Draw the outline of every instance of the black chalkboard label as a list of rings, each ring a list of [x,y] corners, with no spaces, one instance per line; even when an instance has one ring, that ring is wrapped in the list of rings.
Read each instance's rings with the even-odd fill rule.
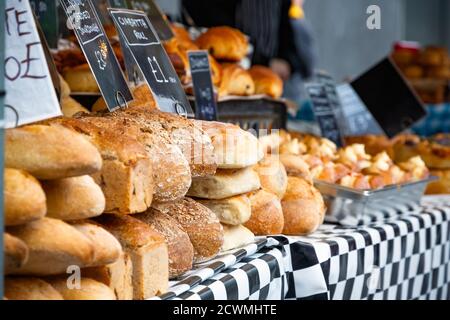
[[[73,28],[85,55],[103,96],[110,111],[112,111],[132,100],[133,98],[116,57],[108,40],[98,17],[90,0],[60,0],[63,8]]]
[[[217,107],[215,99],[214,90],[211,75],[211,70],[207,51],[189,51],[188,54],[193,83],[196,105],[196,118],[202,120],[213,121],[217,121]]]
[[[57,7],[57,2],[54,0],[30,0],[30,4],[35,14],[38,19],[42,29],[44,33],[48,44],[50,48],[56,49],[58,45],[59,35],[59,21]]]
[[[161,41],[166,41],[172,39],[174,36],[173,32],[166,17],[156,3],[152,0],[128,0],[128,8],[135,10],[142,11],[146,13],[148,17],[156,31],[158,36]]]
[[[162,111],[174,113],[185,116],[193,114],[192,110],[175,70],[157,36],[150,21],[145,13],[136,11],[128,10],[110,9],[110,13],[124,45],[123,49],[129,51],[136,63],[126,67],[134,69],[136,64],[144,76],[152,91]]]
[[[309,83],[305,85],[305,86],[312,103],[314,113],[321,130],[322,136],[332,141],[340,148],[343,144],[342,137],[334,108],[333,103],[329,98],[325,85],[320,83]]]

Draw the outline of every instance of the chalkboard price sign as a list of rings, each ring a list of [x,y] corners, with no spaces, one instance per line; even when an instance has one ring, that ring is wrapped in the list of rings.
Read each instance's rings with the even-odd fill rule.
[[[162,46],[150,21],[145,13],[131,10],[110,9],[110,13],[118,31],[123,45],[123,49],[128,51],[135,61],[134,65],[126,65],[127,69],[134,70],[136,64],[144,76],[152,91],[161,109],[166,112],[176,113],[185,116],[193,114],[192,110],[175,70],[166,52]]]
[[[207,51],[190,51],[188,53],[191,73],[192,75],[194,90],[196,105],[196,118],[202,120],[213,121],[217,121],[217,107],[214,94],[214,90],[211,77],[211,70]]]
[[[98,17],[90,0],[60,0],[63,8],[76,35],[89,64],[110,112],[121,106],[125,106],[133,98],[116,57],[108,40]]]

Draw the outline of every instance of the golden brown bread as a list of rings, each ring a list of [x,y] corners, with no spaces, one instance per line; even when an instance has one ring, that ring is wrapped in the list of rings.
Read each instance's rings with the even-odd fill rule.
[[[88,64],[83,64],[72,68],[68,68],[63,71],[63,76],[70,88],[72,92],[80,92],[99,93],[100,90],[93,74]]]
[[[89,278],[81,278],[79,283],[79,287],[76,286],[70,287],[70,282],[64,275],[59,277],[55,277],[47,278],[46,281],[48,281],[55,290],[59,292],[65,300],[116,300],[116,297],[114,293],[109,287],[104,284]]]
[[[221,248],[223,243],[223,229],[216,215],[206,207],[195,201],[189,198],[185,198],[176,202],[157,205],[156,209],[169,215],[175,219],[188,234],[194,249],[194,262],[203,262],[213,258],[217,255]]]
[[[64,220],[73,220],[84,219],[94,217],[103,213],[105,209],[105,198],[101,189],[89,175],[69,178],[44,181],[42,185],[46,195],[47,203],[47,216],[53,218]]]
[[[303,178],[311,182],[311,174],[309,166],[302,156],[290,154],[280,154],[278,157],[284,167],[286,171],[288,176],[294,176]]]
[[[35,178],[24,171],[20,170],[5,168],[4,173],[4,210],[5,218],[4,222],[6,226],[11,226],[18,225],[33,221],[44,217],[47,211],[45,194],[40,184]]]
[[[216,214],[219,219],[221,223],[231,225],[238,225],[242,224],[246,222],[250,219],[251,213],[251,205],[250,200],[245,194],[236,196],[220,200],[215,200],[197,199],[195,200],[207,207]]]
[[[247,55],[248,51],[248,41],[244,34],[242,34],[239,30],[229,27],[224,26],[220,27],[215,27],[211,28],[200,36],[196,41],[196,43],[202,50],[208,50],[211,55],[218,60],[239,61]]]
[[[137,106],[141,106],[143,105],[148,108],[155,110],[160,110],[154,98],[149,86],[146,84],[142,84],[132,89],[132,93],[134,98],[131,102],[127,103],[129,107]],[[94,112],[106,111],[107,107],[106,103],[103,97],[100,97],[94,104],[91,109],[93,113]]]
[[[71,92],[71,90],[68,84],[62,76],[63,75],[59,74],[58,75],[60,82],[61,91],[60,95],[61,101],[65,98],[71,97],[70,96]]]
[[[26,244],[21,240],[7,233],[4,233],[4,239],[3,237],[4,245],[4,271],[5,275],[7,275],[14,270],[20,269],[26,262],[28,258],[29,250]]]
[[[26,263],[20,268],[12,270],[11,274],[20,275],[53,275],[66,273],[67,267],[75,265],[81,267],[88,266],[92,264],[94,257],[94,245],[88,238],[71,226],[62,221],[50,218],[42,218],[42,219],[23,225],[8,228],[7,232],[23,241],[29,247],[29,257]]]
[[[249,196],[251,203],[251,216],[248,222],[243,225],[251,230],[256,235],[271,235],[280,234],[283,232],[284,222],[284,218],[280,199],[275,195],[269,192],[263,190],[259,190]]]
[[[219,97],[232,96],[247,96],[251,95],[255,93],[255,84],[251,76],[248,71],[237,65],[233,64],[226,64],[222,66],[222,79],[219,88]]]
[[[25,170],[37,178],[45,180],[50,179],[57,179],[82,175],[92,174],[100,170],[102,165],[102,160],[100,154],[94,146],[82,136],[61,126],[30,125],[28,126],[6,130],[5,151],[5,166],[7,167]]]
[[[264,66],[258,65],[254,65],[256,66],[252,66],[249,72],[254,82],[255,86],[255,94],[263,94],[269,96],[273,98],[280,98],[283,93],[283,83],[282,79],[269,68]]]
[[[426,194],[450,194],[450,170],[446,169],[447,170],[434,170],[430,171],[431,176],[435,176],[439,178],[439,180],[429,183],[426,190]]]
[[[169,264],[169,274],[170,278],[175,278],[192,269],[194,254],[194,249],[188,235],[175,219],[169,215],[161,212],[155,209],[151,208],[147,212],[138,214],[133,216],[151,227],[164,236],[168,246]]]
[[[65,117],[71,117],[76,114],[80,112],[83,113],[89,113],[89,110],[84,107],[74,99],[70,97],[66,97],[61,100],[61,108],[62,112]]]
[[[254,169],[258,175],[261,183],[261,187],[267,191],[272,193],[278,197],[278,198],[282,199],[286,191],[287,187],[287,174],[286,170],[284,166],[277,155],[268,155],[256,165],[255,164]]]
[[[222,247],[222,251],[226,251],[235,249],[240,248],[244,246],[254,242],[255,238],[253,233],[248,229],[242,225],[233,226],[227,225],[223,225],[224,231],[224,243]]]
[[[306,235],[315,231],[323,222],[326,209],[322,196],[317,189],[304,179],[296,177],[288,177],[288,188],[285,196],[282,201],[282,206],[284,217],[284,225],[283,234],[290,235]]]
[[[61,294],[54,288],[48,283],[40,279],[36,278],[30,278],[12,277],[10,278],[5,278],[5,297],[9,300],[64,300]]]

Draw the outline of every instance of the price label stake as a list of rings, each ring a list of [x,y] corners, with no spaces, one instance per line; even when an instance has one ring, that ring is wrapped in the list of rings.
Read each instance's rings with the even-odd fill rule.
[[[127,50],[134,60],[133,64],[127,63],[128,74],[135,71],[135,67],[138,66],[149,86],[158,104],[163,111],[179,114],[185,116],[194,114],[188,101],[176,72],[154,29],[146,14],[142,12],[121,9],[110,9],[110,14],[119,32],[119,36],[123,44],[122,49]]]
[[[101,23],[90,0],[60,0],[63,8],[69,20],[70,24],[73,28],[92,71],[109,110],[112,111],[122,106],[126,106],[133,98],[116,57],[104,31]]]
[[[188,54],[193,83],[196,106],[195,110],[197,119],[211,121],[217,121],[217,107],[214,94],[214,89],[211,76],[211,70],[207,51],[189,51]]]

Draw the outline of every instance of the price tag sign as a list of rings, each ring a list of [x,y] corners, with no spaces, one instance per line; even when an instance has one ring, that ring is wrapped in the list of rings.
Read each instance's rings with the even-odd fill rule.
[[[321,130],[322,136],[332,141],[340,148],[343,144],[342,136],[340,130],[340,129],[336,115],[331,101],[329,100],[326,89],[324,85],[319,83],[309,83],[305,85],[307,93],[310,97],[312,104],[314,113]]]
[[[56,49],[58,45],[59,35],[58,2],[54,0],[30,0],[31,7],[33,8],[35,14],[38,19],[46,38],[48,44],[50,48]]]
[[[194,89],[196,108],[196,118],[202,120],[213,121],[217,121],[217,107],[214,94],[214,89],[211,76],[211,70],[207,51],[189,51],[188,54]]]
[[[119,32],[123,46],[123,50],[128,50],[130,54],[134,59],[135,64],[126,66],[128,70],[128,75],[137,66],[150,87],[155,98],[158,104],[163,111],[179,114],[185,116],[194,114],[188,101],[178,77],[168,57],[166,52],[162,46],[156,33],[146,14],[142,12],[121,9],[110,9],[110,14]]]
[[[28,1],[12,0],[7,0],[4,12],[5,18],[5,56],[4,63],[6,96],[5,103],[5,127],[10,128],[62,115],[47,63],[42,43],[39,36],[32,9]]]
[[[142,11],[146,13],[148,17],[156,31],[158,36],[161,41],[166,41],[172,39],[174,35],[167,18],[158,6],[153,0],[128,0],[129,8],[135,10]]]
[[[70,22],[79,41],[81,47],[85,55],[109,110],[112,111],[130,102],[133,98],[116,57],[104,31],[101,23],[90,0],[60,0],[63,8]]]

